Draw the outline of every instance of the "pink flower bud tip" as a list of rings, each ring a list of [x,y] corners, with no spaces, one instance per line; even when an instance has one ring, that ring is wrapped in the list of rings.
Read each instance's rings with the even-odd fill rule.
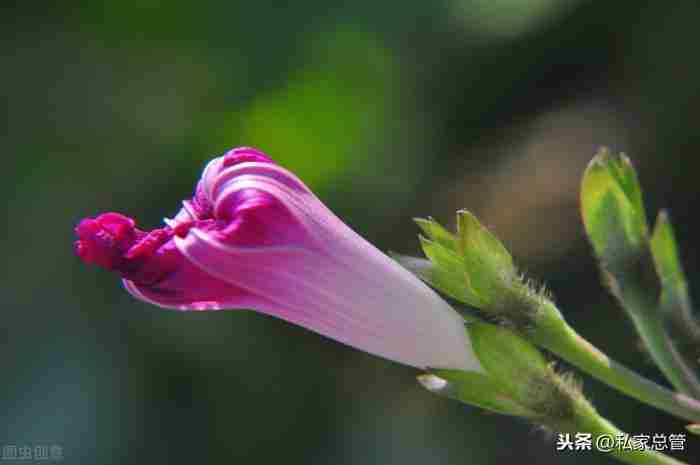
[[[117,213],[107,213],[80,222],[76,228],[75,252],[82,260],[119,273],[127,290],[138,299],[163,307],[184,310],[209,310],[247,308],[281,318],[365,351],[412,366],[479,370],[480,366],[465,332],[461,317],[421,281],[355,233],[320,202],[295,175],[274,163],[268,156],[253,148],[238,148],[212,160],[206,167],[191,199],[184,201],[181,210],[161,228],[146,232],[138,229],[134,220]]]

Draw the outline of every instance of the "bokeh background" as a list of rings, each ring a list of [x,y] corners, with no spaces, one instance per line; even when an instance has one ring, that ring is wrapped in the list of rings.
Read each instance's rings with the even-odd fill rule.
[[[131,299],[110,273],[82,266],[72,253],[73,226],[80,218],[106,210],[121,211],[154,228],[190,194],[204,162],[236,145],[258,146],[303,178],[342,219],[382,249],[419,254],[412,217],[431,215],[451,225],[455,209],[470,208],[506,242],[524,270],[548,285],[573,326],[612,356],[663,383],[627,321],[603,289],[577,213],[578,182],[586,163],[601,144],[630,154],[638,166],[650,213],[667,206],[675,223],[694,295],[700,296],[695,199],[700,190],[694,165],[700,146],[700,61],[697,56],[700,3],[695,1],[443,0],[432,2],[322,1],[284,2],[133,2],[113,0],[102,2],[3,5],[0,77],[5,112],[3,155],[2,318],[0,445],[58,444],[69,464],[208,463],[335,465],[486,464],[514,463],[607,464],[613,460],[590,453],[556,453],[553,437],[521,421],[492,415],[433,396],[417,386],[413,370],[349,349],[300,328],[251,312],[185,313],[163,311]],[[684,424],[624,397],[583,376],[584,389],[603,413],[632,433],[682,433]],[[700,441],[689,438],[684,458],[693,463],[700,455]]]

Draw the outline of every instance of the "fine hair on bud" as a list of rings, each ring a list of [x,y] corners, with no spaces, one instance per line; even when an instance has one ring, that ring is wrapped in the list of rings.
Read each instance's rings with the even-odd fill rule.
[[[512,275],[508,284],[504,287],[504,291],[493,304],[489,311],[498,322],[519,332],[523,333],[537,326],[538,322],[543,311],[543,304],[554,300],[547,287],[520,273]]]
[[[532,400],[530,407],[534,413],[530,419],[540,425],[546,430],[555,431],[567,431],[574,422],[579,410],[593,408],[582,393],[580,381],[570,372],[559,372],[556,368],[555,363],[551,362],[548,366],[544,376],[531,379],[527,381],[526,389]]]

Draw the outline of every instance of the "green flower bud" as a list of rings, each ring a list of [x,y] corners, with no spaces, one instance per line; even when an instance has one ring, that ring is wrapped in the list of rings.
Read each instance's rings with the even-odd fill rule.
[[[526,418],[549,424],[558,423],[572,414],[572,404],[577,401],[580,395],[574,386],[555,372],[539,350],[525,339],[506,327],[480,322],[467,324],[474,351],[481,364],[483,372],[467,372],[456,370],[432,370],[429,374],[420,376],[419,380],[424,387],[432,392],[498,413]]]

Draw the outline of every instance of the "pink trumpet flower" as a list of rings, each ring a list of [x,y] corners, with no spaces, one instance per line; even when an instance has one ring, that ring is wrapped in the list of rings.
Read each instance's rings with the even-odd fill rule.
[[[293,174],[276,164],[262,152],[251,148],[236,148],[213,160],[206,166],[192,198],[183,202],[183,208],[162,228],[147,232],[137,229],[134,220],[117,213],[107,213],[80,222],[77,227],[76,253],[82,260],[119,273],[127,290],[137,298],[161,307],[183,310],[253,309],[299,325],[364,351],[415,367],[448,368],[477,371],[481,366],[474,354],[461,317],[426,285],[362,238],[341,221]]]

